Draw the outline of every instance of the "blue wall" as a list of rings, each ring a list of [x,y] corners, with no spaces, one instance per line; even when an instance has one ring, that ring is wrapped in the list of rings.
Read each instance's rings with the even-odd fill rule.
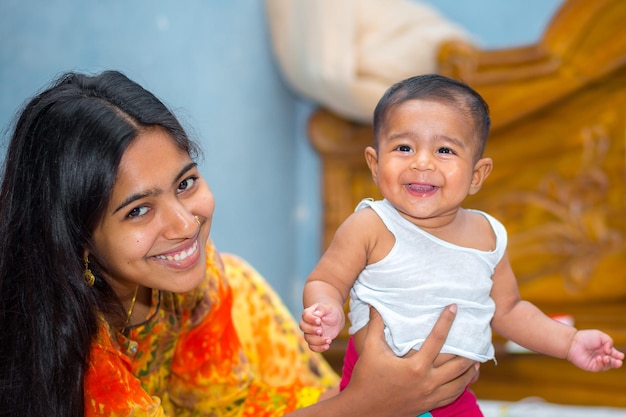
[[[320,205],[318,161],[306,138],[306,121],[314,105],[293,95],[282,81],[272,57],[263,0],[186,0],[182,2],[167,0],[0,0],[0,125],[3,135],[2,148],[6,143],[6,130],[18,107],[57,74],[65,70],[98,71],[111,68],[122,70],[172,106],[206,152],[200,167],[216,195],[217,206],[212,236],[221,250],[235,252],[248,260],[263,273],[285,299],[294,314],[299,315],[301,285],[319,256]],[[534,42],[538,37],[561,0],[526,0],[466,2],[455,0],[430,0],[431,4],[473,33],[483,47],[503,47]]]
[[[467,29],[477,40],[480,46],[487,48],[499,48],[517,46],[532,43],[539,39],[554,13],[563,2],[563,0],[509,0],[505,1],[497,0],[464,1],[454,0],[430,0],[426,2],[435,7],[444,15]]]

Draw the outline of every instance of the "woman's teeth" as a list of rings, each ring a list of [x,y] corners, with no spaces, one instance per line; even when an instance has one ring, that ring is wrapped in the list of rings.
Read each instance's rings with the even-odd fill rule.
[[[156,258],[159,259],[170,261],[180,261],[184,260],[188,257],[195,253],[198,248],[198,242],[196,241],[189,250],[180,252],[175,254],[176,255],[157,255]]]

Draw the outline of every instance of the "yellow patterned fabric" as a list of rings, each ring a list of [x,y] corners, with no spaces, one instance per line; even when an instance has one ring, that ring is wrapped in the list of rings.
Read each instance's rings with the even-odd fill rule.
[[[207,245],[207,277],[198,288],[190,293],[180,294],[153,291],[150,318],[146,323],[131,329],[128,338],[112,328],[103,320],[90,354],[89,368],[85,377],[85,407],[87,416],[278,416],[316,402],[322,392],[337,385],[337,377],[320,355],[310,352],[289,312],[275,293],[258,273],[243,260],[231,255],[220,255],[210,241]]]

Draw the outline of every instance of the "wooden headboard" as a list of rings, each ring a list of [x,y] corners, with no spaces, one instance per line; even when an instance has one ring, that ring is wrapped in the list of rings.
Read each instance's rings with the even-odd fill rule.
[[[571,314],[579,328],[600,328],[611,335],[622,351],[626,348],[626,29],[626,2],[622,0],[568,0],[557,12],[538,43],[524,47],[498,50],[482,50],[457,42],[442,45],[439,56],[439,72],[466,82],[478,91],[491,106],[492,130],[485,154],[494,159],[494,170],[478,194],[467,199],[465,206],[485,210],[500,219],[509,230],[509,252],[522,295],[550,314],[563,313]],[[539,396],[556,403],[626,406],[626,368],[598,374],[584,372],[564,361],[533,354],[513,355],[501,351],[502,340],[495,334],[499,365],[483,364],[480,379],[472,386],[479,398],[516,400],[529,396]],[[380,197],[365,163],[364,148],[372,143],[371,126],[351,122],[320,108],[309,121],[309,137],[322,159],[323,245],[327,246],[340,223],[351,213],[359,200],[365,197]],[[326,356],[337,367],[344,351],[341,342]]]

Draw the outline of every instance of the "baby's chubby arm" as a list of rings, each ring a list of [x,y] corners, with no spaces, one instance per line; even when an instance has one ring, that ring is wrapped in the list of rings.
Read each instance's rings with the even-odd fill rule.
[[[345,325],[345,316],[343,307],[349,295],[350,290],[356,279],[368,262],[372,248],[376,247],[377,235],[382,223],[377,215],[370,209],[361,209],[350,215],[338,229],[331,243],[308,278],[304,286],[303,301],[304,309],[300,323],[300,327],[303,332],[311,350],[318,352],[322,352],[328,349],[332,340],[338,335]]]
[[[566,359],[583,370],[595,372],[622,367],[624,354],[613,347],[613,341],[610,336],[598,330],[578,330],[571,326],[559,322],[549,317],[533,304],[520,298],[515,278],[508,259],[507,254],[496,268],[493,280],[493,286],[491,294],[496,304],[496,311],[492,323],[494,330],[503,336],[533,351],[559,358]]]

